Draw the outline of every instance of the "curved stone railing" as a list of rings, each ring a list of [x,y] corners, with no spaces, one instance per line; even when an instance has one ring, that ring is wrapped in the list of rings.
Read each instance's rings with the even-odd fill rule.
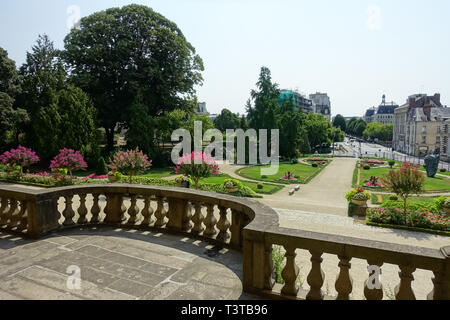
[[[431,270],[434,274],[433,282],[434,288],[428,299],[450,299],[450,246],[439,250],[422,248],[284,228],[279,227],[278,215],[274,210],[256,201],[229,196],[185,189],[121,184],[109,184],[58,188],[43,190],[27,190],[6,186],[0,187],[0,230],[13,232],[29,238],[38,238],[48,233],[66,228],[94,225],[180,233],[239,249],[243,251],[243,285],[245,291],[273,298],[298,298],[299,289],[296,283],[299,270],[295,260],[297,249],[308,250],[311,255],[311,268],[307,280],[310,287],[305,299],[323,299],[324,274],[321,267],[323,253],[337,256],[340,262],[336,267],[340,270],[335,283],[338,299],[348,299],[353,288],[350,272],[352,259],[364,259],[371,266],[381,266],[386,263],[399,266],[399,284],[395,291],[395,299],[415,299],[411,283],[414,279],[413,274],[416,269]],[[286,261],[282,274],[284,285],[275,285],[272,249],[276,245],[284,247]],[[366,280],[364,294],[367,299],[383,299],[382,287],[374,288]],[[368,272],[368,281],[371,276]]]

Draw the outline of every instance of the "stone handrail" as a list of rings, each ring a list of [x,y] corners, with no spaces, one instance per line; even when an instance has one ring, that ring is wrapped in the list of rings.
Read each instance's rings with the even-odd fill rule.
[[[350,262],[353,258],[366,260],[370,266],[380,267],[384,264],[398,265],[400,282],[395,291],[396,299],[415,299],[411,284],[414,279],[413,274],[416,269],[431,270],[434,274],[434,290],[429,294],[428,299],[450,299],[450,246],[440,250],[402,245],[279,227],[278,215],[274,210],[256,201],[224,195],[186,189],[122,184],[101,185],[76,186],[43,190],[25,190],[21,188],[0,186],[0,230],[14,232],[26,237],[39,238],[47,233],[63,229],[91,225],[102,225],[165,232],[176,232],[242,250],[243,254],[243,285],[245,291],[273,298],[297,299],[299,291],[296,282],[299,270],[295,260],[297,249],[308,250],[311,255],[312,266],[307,280],[310,288],[306,298],[317,300],[324,299],[323,291],[324,275],[321,266],[323,254],[331,254],[339,257],[338,267],[340,271],[335,284],[338,299],[348,299],[352,291],[351,266]],[[274,245],[282,246],[285,251],[286,263],[282,273],[284,285],[275,284],[272,251]],[[367,299],[383,299],[383,287],[373,288],[370,284],[372,275],[368,273],[368,280],[365,284],[364,294]]]

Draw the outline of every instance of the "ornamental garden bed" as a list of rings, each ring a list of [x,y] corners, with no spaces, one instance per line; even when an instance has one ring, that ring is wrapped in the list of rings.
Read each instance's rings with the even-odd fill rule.
[[[425,193],[442,192],[448,192],[450,189],[450,178],[445,177],[441,176],[436,176],[433,178],[425,177],[424,191]],[[360,169],[360,185],[357,184],[357,172],[358,168],[356,168],[355,173],[353,177],[353,186],[358,187],[366,188],[365,183],[370,180],[371,177],[374,176],[379,178],[383,176],[384,173],[386,176],[391,168],[387,167],[383,167],[381,168],[371,168],[367,170]],[[375,190],[382,191],[388,191],[384,188],[379,188]],[[392,170],[398,170],[396,167]]]
[[[252,180],[268,182],[280,184],[306,184],[309,182],[327,166],[331,161],[326,161],[325,165],[319,165],[316,167],[300,163],[296,164],[280,164],[277,174],[267,176],[261,175],[261,169],[270,167],[268,166],[250,166],[242,168],[235,172],[240,176]],[[295,180],[281,179],[287,174],[285,173],[290,172],[292,176]]]
[[[367,210],[366,223],[369,225],[381,227],[403,229],[413,231],[418,231],[450,236],[450,219],[447,215],[438,213],[433,213],[427,210],[413,210],[407,209],[406,214],[405,214],[403,209],[395,208],[374,208]]]

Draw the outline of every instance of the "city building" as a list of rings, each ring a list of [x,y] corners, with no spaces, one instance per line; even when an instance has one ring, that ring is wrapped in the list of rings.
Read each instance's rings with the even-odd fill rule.
[[[280,96],[278,100],[278,105],[281,106],[285,101],[289,101],[292,98],[297,110],[301,109],[307,114],[311,112],[313,112],[313,105],[312,100],[308,99],[298,92],[297,91],[287,90],[281,90],[281,92]]]
[[[318,92],[317,93],[309,95],[309,98],[312,102],[313,112],[317,114],[322,114],[327,120],[331,121],[331,104],[330,99],[326,93],[322,93]]]
[[[422,156],[432,152],[439,152],[444,161],[449,158],[448,131],[448,125],[450,122],[450,109],[442,105],[440,101],[440,94],[436,93],[433,97],[425,94],[416,94],[408,97],[407,103],[396,109],[394,113],[394,131],[393,146],[394,150],[411,155]]]
[[[206,106],[206,102],[200,102],[199,101],[197,110],[196,112],[198,115],[203,114],[208,114],[208,112]]]
[[[366,123],[379,122],[385,124],[392,124],[394,120],[394,111],[400,106],[394,102],[386,103],[386,95],[383,95],[381,104],[376,108],[374,107],[367,110],[363,118]]]

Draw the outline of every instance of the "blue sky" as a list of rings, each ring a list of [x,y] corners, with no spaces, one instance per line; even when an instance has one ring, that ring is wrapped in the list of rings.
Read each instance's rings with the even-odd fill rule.
[[[0,6],[0,44],[19,65],[24,62],[26,51],[30,49],[39,34],[47,33],[58,48],[62,48],[64,38],[68,31],[67,23],[74,14],[67,11],[70,6],[78,6],[82,17],[107,8],[133,3],[146,4],[176,23],[205,62],[204,86],[197,88],[199,100],[207,102],[208,109],[212,112],[217,112],[226,107],[235,112],[243,112],[245,103],[256,83],[261,65],[271,68],[273,79],[283,88],[291,88],[307,94],[319,91],[328,93],[331,99],[333,114],[362,115],[365,109],[378,104],[385,93],[388,100],[403,104],[409,94],[441,92],[442,104],[450,105],[450,21],[448,17],[450,10],[450,1],[446,0],[384,0],[373,1],[359,0],[306,0],[167,0],[163,1],[87,0],[4,0]]]

